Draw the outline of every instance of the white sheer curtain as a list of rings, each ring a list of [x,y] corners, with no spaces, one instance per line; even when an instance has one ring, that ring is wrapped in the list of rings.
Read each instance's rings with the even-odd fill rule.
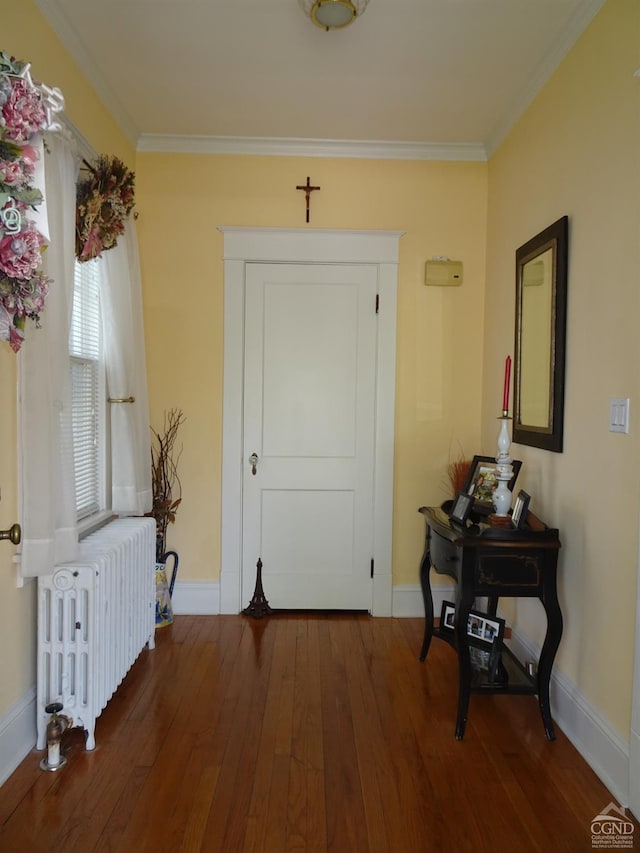
[[[125,233],[118,241],[118,245],[103,254],[106,282],[101,294],[108,391],[109,399],[135,398],[133,403],[111,403],[112,490],[112,508],[115,513],[140,515],[151,510],[152,500],[150,437],[140,269],[135,221],[132,215],[127,221]]]
[[[78,537],[77,529],[71,417],[71,397],[68,338],[73,298],[75,222],[75,194],[77,163],[73,144],[63,132],[47,135],[48,152],[45,156],[45,192],[51,243],[43,256],[44,271],[52,280],[41,320],[42,329],[36,329],[28,321],[25,333],[25,341],[18,355],[18,400],[19,458],[21,481],[21,522],[23,533],[21,556],[21,574],[26,577],[49,573],[55,564],[76,558]]]

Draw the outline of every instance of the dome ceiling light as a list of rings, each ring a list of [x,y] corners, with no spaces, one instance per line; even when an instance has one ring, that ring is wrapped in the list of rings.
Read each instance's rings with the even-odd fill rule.
[[[298,0],[300,6],[313,23],[327,31],[346,27],[364,12],[370,0]]]

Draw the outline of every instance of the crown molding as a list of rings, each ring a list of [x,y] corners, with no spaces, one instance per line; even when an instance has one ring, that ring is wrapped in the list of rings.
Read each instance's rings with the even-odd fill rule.
[[[317,139],[240,137],[226,136],[194,136],[142,134],[137,140],[137,152],[219,154],[335,158],[417,160],[486,161],[485,147],[479,143],[435,143]]]
[[[607,0],[582,0],[543,61],[531,76],[528,84],[483,143],[450,143],[295,139],[291,138],[252,138],[224,136],[192,136],[139,134],[138,128],[98,69],[62,10],[59,0],[34,0],[37,6],[81,69],[105,107],[130,141],[139,152],[244,154],[248,155],[405,160],[485,161],[494,153],[546,83],[569,51]]]
[[[487,158],[491,157],[539,93],[607,0],[585,0],[577,8],[539,66],[533,72],[525,89],[521,91],[516,99],[490,134],[485,143]]]

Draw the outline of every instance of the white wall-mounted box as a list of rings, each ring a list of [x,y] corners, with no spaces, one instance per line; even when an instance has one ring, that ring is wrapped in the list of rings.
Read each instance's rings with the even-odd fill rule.
[[[426,260],[425,271],[425,285],[430,286],[461,286],[463,278],[463,264],[461,261],[447,260],[434,260]]]

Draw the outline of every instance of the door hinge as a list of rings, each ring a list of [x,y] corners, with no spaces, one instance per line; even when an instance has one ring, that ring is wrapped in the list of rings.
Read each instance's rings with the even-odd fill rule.
[[[372,557],[370,565],[370,577],[373,578],[374,576],[374,560]]]
[[[376,314],[380,313],[379,312],[379,294],[376,294],[375,311]]]

